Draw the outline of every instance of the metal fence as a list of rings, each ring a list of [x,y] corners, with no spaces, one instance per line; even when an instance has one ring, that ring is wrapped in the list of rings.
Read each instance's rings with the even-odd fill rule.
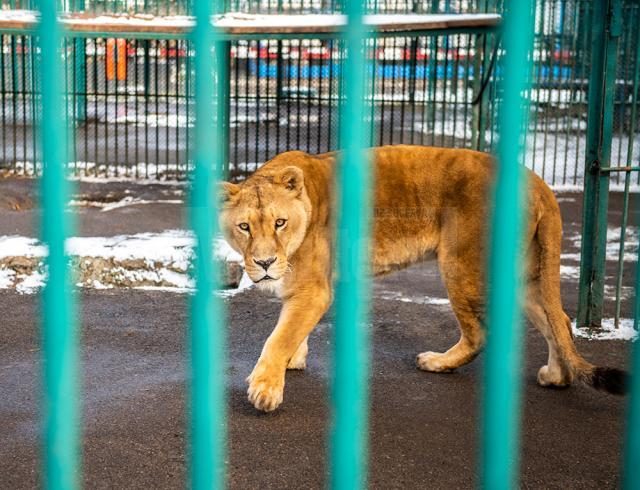
[[[65,41],[66,104],[70,121],[71,165],[78,174],[140,178],[183,179],[190,165],[194,117],[194,54],[190,41],[183,39],[150,39],[78,38]],[[492,35],[453,34],[434,36],[393,37],[371,41],[366,55],[367,72],[373,81],[370,93],[370,144],[407,143],[492,149],[495,141],[498,86],[503,48]],[[233,177],[240,178],[276,154],[292,148],[321,153],[339,146],[338,110],[343,98],[341,88],[345,47],[337,39],[235,40],[228,43],[228,116],[231,129],[228,145],[228,167]],[[590,71],[592,0],[536,0],[534,62],[532,66],[526,165],[555,186],[581,186],[584,180],[586,138],[588,75]],[[17,173],[36,174],[41,160],[33,128],[37,120],[39,82],[34,66],[37,49],[30,36],[6,34],[0,37],[0,103],[1,168]],[[618,48],[612,155],[615,165],[630,165],[640,148],[635,74],[640,57],[636,53],[640,40],[640,5],[632,0],[625,0],[623,24]],[[471,12],[497,9],[496,2],[435,1],[427,2],[368,2],[368,12]],[[147,12],[158,15],[187,13],[186,2],[134,2],[91,2],[66,4],[67,9],[100,12]],[[230,2],[226,9],[244,12],[331,12],[343,8],[336,2],[284,2]],[[482,97],[474,103],[487,76],[491,78]],[[613,184],[624,185],[616,173]]]
[[[520,210],[518,193],[523,121],[527,119],[525,97],[528,41],[533,11],[528,1],[511,1],[503,26],[504,57],[493,90],[499,90],[500,108],[496,124],[487,119],[487,126],[499,129],[497,183],[494,197],[490,254],[488,315],[489,331],[485,379],[482,484],[485,488],[515,488],[517,472],[519,393],[517,362],[521,345],[517,296],[518,244]],[[361,150],[366,143],[365,109],[367,102],[375,106],[376,100],[361,91],[369,63],[359,48],[365,35],[362,19],[362,7],[357,1],[347,4],[348,26],[342,37],[341,57],[346,58],[344,78],[338,90],[342,118],[342,142],[346,153],[339,166],[338,179],[338,282],[336,292],[336,341],[331,478],[333,488],[362,488],[366,481],[366,362],[357,365],[352,352],[366,351],[368,216],[370,170]],[[211,199],[211,180],[221,176],[226,166],[225,147],[228,110],[222,87],[210,83],[214,66],[218,83],[226,81],[228,43],[209,23],[210,2],[195,2],[196,24],[193,34],[193,63],[195,103],[187,120],[194,119],[193,165],[186,166],[194,174],[191,198],[191,222],[197,238],[196,280],[197,292],[192,299],[191,318],[192,343],[191,440],[192,487],[217,488],[224,485],[224,379],[217,375],[224,360],[223,309],[213,292],[217,274],[212,268],[210,243],[215,230],[216,201]],[[32,104],[32,117],[40,114],[43,169],[43,237],[49,248],[48,265],[49,277],[43,296],[46,409],[46,485],[52,488],[75,488],[79,474],[76,453],[78,447],[75,312],[64,251],[64,241],[73,229],[64,210],[67,202],[65,164],[69,159],[64,147],[69,106],[77,116],[78,104],[70,97],[63,98],[64,76],[58,62],[61,33],[56,21],[56,1],[41,0],[40,57],[37,65],[23,63],[19,77],[12,71],[13,82],[25,73],[39,72],[43,82],[40,100],[34,91],[21,93],[24,105]],[[602,86],[590,85],[590,121],[599,120],[597,128],[591,123],[588,157],[608,163],[607,135],[614,130],[612,111],[605,108],[615,106],[618,83],[615,63],[621,19],[618,0],[597,0],[588,25],[599,52],[592,55],[591,80],[602,80]],[[627,488],[638,488],[638,472],[633,468],[640,452],[639,376],[634,376],[625,471]],[[597,168],[591,186],[603,186],[593,195],[607,195],[608,169]],[[113,96],[86,91],[74,96],[99,102]],[[447,54],[442,60],[431,59],[436,68],[450,62]],[[104,51],[122,49],[116,40],[111,49],[107,40]],[[635,346],[636,371],[640,361],[640,345]],[[169,94],[161,92],[157,100],[169,101]],[[294,95],[295,103],[301,103],[309,97]],[[148,42],[156,48],[155,59],[160,59],[157,42]],[[213,44],[217,56],[214,62],[209,55]],[[435,79],[437,95],[438,79],[434,70],[428,80]],[[427,38],[427,46],[441,41]],[[115,54],[115,78],[119,68]],[[146,66],[144,76],[152,72]],[[350,192],[344,192],[348,181]]]

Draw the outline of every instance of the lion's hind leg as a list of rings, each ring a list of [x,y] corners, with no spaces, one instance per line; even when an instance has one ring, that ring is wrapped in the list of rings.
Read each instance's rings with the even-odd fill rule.
[[[572,349],[573,343],[571,339],[570,320],[560,306],[545,305],[541,290],[540,279],[529,281],[527,291],[526,312],[529,319],[542,334],[547,342],[549,351],[547,364],[541,367],[536,378],[541,386],[548,386],[565,387],[570,385],[574,378],[573,370],[567,356]]]
[[[479,286],[479,280],[471,280],[467,277],[458,276],[457,272],[450,272],[460,270],[455,263],[449,268],[441,263],[440,268],[448,293],[452,308],[458,320],[461,336],[458,342],[444,353],[424,352],[418,355],[416,361],[419,368],[426,371],[435,372],[450,372],[472,361],[480,353],[485,341],[485,335],[480,314],[482,310],[481,288]]]

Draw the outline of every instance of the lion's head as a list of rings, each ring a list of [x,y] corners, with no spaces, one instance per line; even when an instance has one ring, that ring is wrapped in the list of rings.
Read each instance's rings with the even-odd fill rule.
[[[222,184],[222,202],[219,223],[223,234],[233,249],[243,255],[247,274],[253,282],[265,286],[272,285],[284,277],[289,270],[289,259],[299,247],[305,237],[310,217],[310,202],[304,186],[304,176],[300,167],[288,166],[271,174],[267,172],[254,175],[244,183],[234,184],[226,182]]]

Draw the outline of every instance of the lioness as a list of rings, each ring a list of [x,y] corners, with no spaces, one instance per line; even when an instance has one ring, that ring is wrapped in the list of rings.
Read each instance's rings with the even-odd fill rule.
[[[230,245],[243,255],[247,274],[260,287],[282,298],[283,306],[278,323],[266,342],[255,368],[247,379],[249,400],[258,410],[273,411],[282,403],[286,369],[305,369],[308,349],[307,337],[329,307],[332,300],[333,195],[336,152],[313,156],[298,150],[277,155],[241,184],[223,183],[220,226]],[[485,309],[484,273],[485,237],[488,227],[488,199],[494,166],[491,155],[468,150],[398,145],[372,149],[375,187],[371,256],[373,274],[379,275],[403,268],[435,254],[461,333],[461,339],[445,353],[425,352],[417,355],[418,368],[432,372],[449,372],[469,362],[477,356],[485,340],[483,321]],[[539,177],[527,170],[529,194],[528,205],[528,223],[524,240],[527,257],[525,305],[527,315],[548,341],[548,361],[538,372],[538,383],[543,386],[569,386],[576,377],[588,385],[614,393],[623,392],[625,373],[617,369],[597,367],[586,361],[577,351],[572,339],[570,320],[563,310],[560,293],[561,214],[553,193]]]

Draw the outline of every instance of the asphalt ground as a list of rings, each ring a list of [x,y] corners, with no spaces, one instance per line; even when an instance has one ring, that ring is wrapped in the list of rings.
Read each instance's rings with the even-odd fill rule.
[[[158,291],[85,289],[80,291],[82,346],[83,451],[83,485],[88,488],[182,488],[187,477],[185,395],[187,376],[186,351],[188,312],[186,295]],[[429,374],[415,369],[414,359],[419,351],[448,349],[457,339],[457,325],[448,305],[423,304],[410,298],[447,296],[432,261],[374,281],[372,335],[369,488],[473,488],[477,482],[479,427],[483,356],[452,374]],[[244,382],[280,312],[278,300],[251,289],[224,300],[228,310],[228,338],[226,380],[228,399],[228,432],[227,475],[230,488],[322,488],[326,477],[326,438],[330,414],[328,395],[331,369],[332,315],[328,313],[311,336],[307,371],[287,373],[284,404],[273,414],[257,413],[247,401]],[[528,326],[523,370],[521,488],[617,488],[620,484],[620,462],[626,400],[577,385],[564,390],[544,389],[535,384],[537,369],[546,362],[546,342]],[[34,488],[40,480],[41,363],[39,297],[0,289],[0,489]],[[79,235],[110,235],[184,227],[184,210],[180,205],[146,204],[103,212],[96,208],[78,208]],[[37,193],[31,180],[0,180],[0,234],[36,235]],[[579,350],[593,363],[626,368],[629,342],[576,340]],[[80,184],[78,194],[106,195],[110,192],[164,199],[168,192],[183,192],[184,188],[122,184]],[[561,202],[567,235],[580,230],[580,194],[562,194]],[[563,280],[563,291],[567,312],[574,318],[577,304],[576,280]],[[610,222],[616,225],[620,211],[620,196],[612,195]],[[629,304],[623,303],[623,313],[628,316]],[[628,273],[624,284],[633,282]]]

